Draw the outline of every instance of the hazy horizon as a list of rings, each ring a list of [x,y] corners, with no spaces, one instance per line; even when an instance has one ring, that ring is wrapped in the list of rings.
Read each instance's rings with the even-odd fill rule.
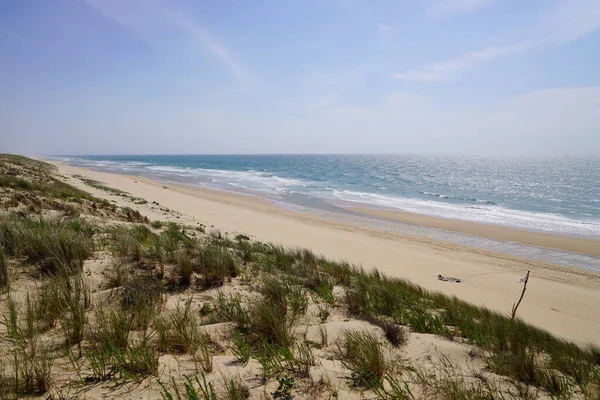
[[[280,154],[404,154],[518,156],[600,156],[600,6],[598,0],[418,0],[414,1],[314,0],[291,2],[220,2],[181,0],[58,0],[51,2],[25,0],[0,3],[0,152],[35,155]]]
[[[111,156],[120,157],[171,156],[325,156],[329,155],[334,156],[390,156],[423,157],[454,157],[477,158],[484,158],[488,157],[495,158],[576,158],[596,158],[600,157],[600,152],[594,153],[568,154],[552,154],[544,155],[540,154],[536,155],[526,154],[521,155],[517,154],[495,154],[473,153],[450,153],[418,152],[410,153],[390,152],[386,153],[382,152],[360,153],[362,152],[350,153],[338,153],[332,152],[324,153],[314,152],[312,153],[137,153],[75,154],[48,154],[20,153],[24,156],[56,158],[67,157],[96,157]]]

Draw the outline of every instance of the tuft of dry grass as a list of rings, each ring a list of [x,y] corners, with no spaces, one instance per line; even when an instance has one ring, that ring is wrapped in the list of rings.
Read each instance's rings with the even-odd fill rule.
[[[192,308],[191,298],[182,305],[178,304],[175,309],[170,311],[166,317],[159,317],[155,319],[154,325],[157,332],[158,347],[162,352],[185,353],[194,354],[205,345],[206,338],[199,329],[199,323],[196,314]]]
[[[343,343],[338,345],[338,354],[342,360],[343,366],[351,371],[351,378],[355,386],[377,387],[390,368],[385,358],[382,346],[374,335],[368,333],[356,331],[356,332],[345,332]]]

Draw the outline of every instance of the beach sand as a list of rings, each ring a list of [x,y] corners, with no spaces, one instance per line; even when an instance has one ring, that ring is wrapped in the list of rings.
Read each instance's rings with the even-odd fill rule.
[[[147,200],[148,204],[134,206],[151,219],[172,220],[193,225],[201,223],[230,234],[244,233],[258,240],[275,242],[290,247],[306,247],[327,257],[361,265],[366,269],[376,268],[387,275],[407,279],[430,290],[437,291],[508,314],[521,293],[522,287],[518,280],[530,269],[531,275],[525,296],[518,311],[518,316],[559,336],[581,343],[593,342],[600,345],[600,274],[545,263],[463,246],[341,223],[280,209],[258,198],[184,186],[159,183],[145,178],[100,172],[55,163],[68,182],[89,192],[131,206],[123,199],[86,185],[72,175],[79,174]],[[408,222],[467,232],[510,241],[519,241],[552,247],[574,249],[593,254],[598,252],[589,241],[490,226],[470,226],[471,224],[413,216]],[[438,274],[461,278],[463,283],[442,282],[437,279]],[[385,218],[399,219],[408,217],[385,214]],[[373,212],[361,209],[366,214]]]

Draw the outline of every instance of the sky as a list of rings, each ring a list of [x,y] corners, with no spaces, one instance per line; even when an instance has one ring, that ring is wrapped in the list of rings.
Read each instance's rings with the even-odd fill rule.
[[[121,154],[300,153],[410,153],[504,155],[575,155],[600,154],[600,0],[79,0],[0,0],[0,152],[45,155]]]

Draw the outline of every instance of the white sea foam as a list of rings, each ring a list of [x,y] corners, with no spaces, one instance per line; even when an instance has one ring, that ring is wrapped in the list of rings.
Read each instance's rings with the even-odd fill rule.
[[[501,225],[505,225],[524,229],[559,232],[570,234],[600,236],[600,220],[574,220],[559,215],[546,213],[535,213],[524,211],[508,209],[497,205],[481,204],[474,206],[447,203],[410,198],[406,198],[370,193],[345,190],[333,190],[333,197],[344,201],[364,204],[446,218]]]
[[[306,182],[297,179],[283,178],[270,173],[253,171],[241,171],[219,170],[196,168],[185,168],[165,166],[152,166],[146,168],[152,171],[176,174],[183,177],[193,177],[208,181],[217,184],[251,190],[265,190],[271,192],[283,192],[293,188],[306,186]]]

